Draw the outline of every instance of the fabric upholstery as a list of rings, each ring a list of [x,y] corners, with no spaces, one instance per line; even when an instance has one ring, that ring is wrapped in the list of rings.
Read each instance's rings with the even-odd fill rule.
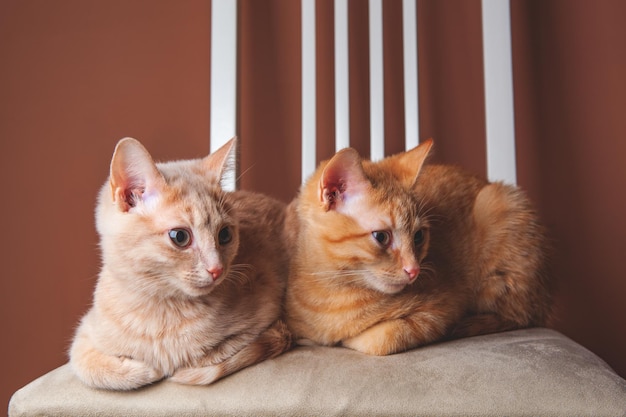
[[[9,416],[183,416],[295,416],[382,415],[405,416],[438,415],[481,416],[523,415],[562,416],[585,415],[626,416],[626,382],[593,353],[556,331],[538,328],[522,330],[441,343],[386,357],[371,357],[345,348],[299,347],[279,357],[245,369],[210,386],[185,386],[165,381],[131,392],[111,392],[89,389],[74,377],[67,364],[32,382],[14,394],[9,405]]]

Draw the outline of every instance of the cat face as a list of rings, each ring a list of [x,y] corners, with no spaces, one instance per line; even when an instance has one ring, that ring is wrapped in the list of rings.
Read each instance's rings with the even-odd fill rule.
[[[118,145],[112,160],[110,182],[102,189],[97,215],[97,223],[103,250],[103,261],[110,268],[116,268],[115,275],[127,280],[130,290],[147,291],[154,295],[195,297],[208,294],[227,277],[239,244],[238,225],[219,185],[222,171],[230,149],[220,150],[203,159],[155,164],[143,145],[132,139],[123,139]]]
[[[427,151],[421,148],[420,158],[410,154],[401,161],[396,157],[392,164],[389,160],[376,163],[363,161],[354,149],[346,149],[339,152],[322,168],[318,178],[314,177],[313,183],[318,182],[317,197],[318,203],[310,207],[311,229],[319,232],[317,248],[324,255],[319,264],[319,275],[332,275],[333,268],[339,284],[347,283],[366,287],[380,292],[392,294],[400,291],[417,280],[421,270],[420,264],[426,255],[429,241],[429,226],[426,220],[419,216],[419,204],[411,189]],[[390,164],[395,167],[394,173],[389,168]]]
[[[349,277],[356,283],[384,293],[397,293],[417,280],[420,273],[420,265],[427,252],[429,236],[429,225],[420,219],[412,208],[417,206],[408,195],[396,195],[389,189],[381,190],[371,189],[369,197],[361,199],[358,208],[347,214],[338,213],[331,223],[337,227],[327,228],[324,238],[327,244],[327,254],[348,273],[356,272]]]

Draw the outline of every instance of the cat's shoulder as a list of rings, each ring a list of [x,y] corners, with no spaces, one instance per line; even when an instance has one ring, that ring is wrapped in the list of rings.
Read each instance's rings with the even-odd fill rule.
[[[487,180],[483,177],[459,165],[451,164],[429,164],[424,165],[418,178],[423,181],[450,181],[486,184]]]
[[[225,194],[233,209],[232,214],[237,218],[240,240],[240,250],[238,256],[240,262],[256,264],[259,269],[261,264],[266,265],[283,266],[287,264],[288,245],[285,235],[286,207],[285,203],[273,197],[257,192],[239,190]]]
[[[237,191],[226,193],[226,198],[239,222],[241,227],[252,228],[276,227],[284,224],[286,212],[286,203],[262,193],[243,190],[237,190]]]
[[[415,186],[419,190],[426,190],[430,189],[442,191],[458,189],[477,191],[489,183],[486,178],[480,176],[464,168],[457,165],[447,164],[426,164],[417,178]]]
[[[254,212],[273,211],[284,211],[286,207],[286,203],[268,195],[262,193],[244,190],[238,190],[233,192],[227,193],[227,199],[235,206],[239,208],[247,209]]]

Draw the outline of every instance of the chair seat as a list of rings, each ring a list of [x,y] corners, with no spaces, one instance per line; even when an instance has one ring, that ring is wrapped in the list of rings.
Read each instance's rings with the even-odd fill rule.
[[[432,415],[539,415],[546,416],[597,415],[626,416],[626,382],[595,354],[554,330],[535,328],[464,339],[428,346],[386,357],[372,357],[345,348],[299,347],[279,357],[245,369],[209,386],[187,386],[165,381],[131,392],[112,392],[87,388],[77,379],[66,364],[37,379],[15,393],[9,404],[9,417],[49,415],[54,416],[209,416],[236,415],[240,416],[377,415],[411,416]]]

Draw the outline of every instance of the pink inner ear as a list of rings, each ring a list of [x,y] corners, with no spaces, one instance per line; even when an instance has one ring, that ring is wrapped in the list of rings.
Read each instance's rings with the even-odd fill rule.
[[[335,184],[327,184],[322,190],[322,198],[331,208],[341,199],[343,194],[345,190],[345,185],[340,183]]]
[[[140,201],[144,199],[144,194],[146,190],[146,182],[140,173],[136,172],[129,165],[123,165],[120,167],[116,166],[114,170],[112,170],[112,182],[111,184],[114,190],[114,196],[115,200],[122,204],[124,211],[127,211],[131,208],[136,206]]]
[[[325,169],[324,174],[322,180],[322,185],[325,190],[332,190],[341,193],[345,191],[346,187],[347,178],[348,176],[343,167],[330,166]]]
[[[369,183],[363,171],[358,153],[352,149],[345,149],[336,154],[329,162],[322,173],[322,177],[320,181],[320,198],[327,210],[334,209],[350,200],[364,191]]]
[[[132,175],[126,178],[126,182],[121,193],[128,210],[137,206],[140,202],[145,206],[150,207],[157,201],[159,194],[159,190],[150,182],[150,178],[141,178],[141,176],[134,176]]]
[[[147,150],[136,140],[130,138],[126,138],[119,141],[112,159],[110,181],[114,199],[120,206],[122,210],[127,211],[134,207],[142,200],[146,205],[152,203],[158,196],[158,187],[164,180]]]
[[[137,204],[141,199],[141,195],[143,194],[143,190],[137,189],[127,189],[122,193],[122,197],[125,203],[131,208],[136,206]]]
[[[329,164],[324,171],[322,176],[320,185],[321,191],[321,199],[325,204],[327,210],[335,208],[337,204],[345,198],[345,194],[347,187],[347,176],[344,167],[340,166],[337,164]]]

